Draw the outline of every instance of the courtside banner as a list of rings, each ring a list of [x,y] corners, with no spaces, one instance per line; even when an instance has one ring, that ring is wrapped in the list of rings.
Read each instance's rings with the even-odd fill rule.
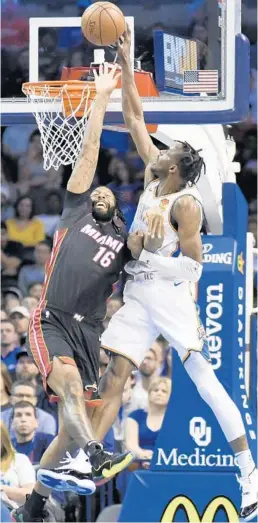
[[[237,471],[233,454],[218,423],[216,418],[209,407],[200,396],[194,384],[189,377],[179,357],[174,352],[173,357],[172,392],[161,431],[157,439],[154,455],[151,465],[151,469],[166,470],[215,472],[213,473]],[[237,303],[234,299],[235,289],[234,251],[229,251],[232,264],[219,264],[210,262],[204,265],[203,275],[199,287],[199,299],[198,303],[201,319],[206,331],[206,339],[202,342],[208,344],[212,366],[216,374],[232,397],[234,378],[233,360],[237,357],[236,350],[237,334],[234,318],[237,314]],[[213,246],[214,253],[222,254],[219,248],[219,239],[209,236],[209,241]],[[235,356],[233,349],[235,345]]]
[[[234,473],[205,474],[190,472],[186,474],[172,472],[168,473],[162,472],[139,471],[134,473],[126,494],[119,517],[119,522],[162,522],[166,523],[177,522],[203,523],[224,522],[238,523],[237,507],[241,504],[239,488],[234,488],[236,481]]]

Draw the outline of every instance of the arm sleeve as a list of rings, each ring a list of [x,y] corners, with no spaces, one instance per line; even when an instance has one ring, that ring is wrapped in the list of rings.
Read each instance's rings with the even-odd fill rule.
[[[193,282],[197,282],[200,278],[202,273],[202,265],[193,259],[186,256],[182,256],[177,258],[168,257],[164,257],[154,254],[143,249],[138,261],[142,261],[146,263],[152,268],[157,270],[166,277],[169,278],[180,279]]]
[[[36,481],[36,475],[35,470],[29,459],[26,455],[17,453],[16,456],[15,467],[18,478],[20,488],[28,484],[37,482]]]
[[[90,192],[89,190],[85,192],[79,194],[71,192],[67,190],[66,193],[65,198],[62,215],[59,223],[58,228],[70,228],[84,216],[91,211],[91,205]]]

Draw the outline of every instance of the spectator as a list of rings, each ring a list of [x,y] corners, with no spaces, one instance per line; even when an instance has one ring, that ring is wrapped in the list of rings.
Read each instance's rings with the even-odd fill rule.
[[[10,311],[9,316],[14,325],[16,332],[18,335],[20,340],[20,344],[21,346],[25,344],[27,333],[29,323],[29,319],[30,315],[28,310],[24,307],[20,306],[14,308]]]
[[[16,368],[16,379],[19,381],[29,381],[35,387],[37,387],[37,376],[39,376],[39,371],[32,358],[30,358],[26,350],[24,349],[19,352],[16,357],[17,361]]]
[[[37,404],[36,387],[32,385],[31,381],[15,381],[12,387],[11,396],[11,402],[12,406],[19,402],[23,400],[27,401],[33,405],[36,406]],[[38,423],[37,432],[41,432],[54,435],[56,434],[56,422],[53,416],[46,412],[36,407],[36,412],[37,416]],[[9,431],[11,431],[11,437],[13,436],[13,432],[11,426],[12,407],[1,413],[1,419],[6,425]]]
[[[164,348],[162,344],[158,341],[155,341],[152,345],[152,350],[155,352],[158,366],[157,365],[157,370],[156,374],[159,375],[160,375],[164,364],[164,356],[165,356],[164,352]]]
[[[2,320],[1,323],[1,360],[6,366],[9,373],[14,373],[16,366],[16,357],[20,350],[20,346],[17,346],[17,336],[14,325],[11,320]]]
[[[2,498],[1,508],[0,517],[0,521],[7,523],[12,523],[11,513],[10,510],[9,511],[7,507],[4,503],[3,500],[3,495]]]
[[[13,287],[9,287],[2,289],[2,291],[4,299],[4,308],[7,313],[7,314],[15,307],[20,305],[22,297],[21,291],[16,287],[12,286]]]
[[[27,456],[33,464],[38,464],[40,461],[42,456],[54,437],[53,435],[39,432],[35,432],[38,427],[37,413],[36,407],[27,401],[21,401],[14,405],[12,412],[12,427],[15,435],[12,439],[12,444],[16,451]]]
[[[29,297],[33,297],[33,298],[37,299],[37,303],[40,299],[41,295],[43,286],[41,283],[37,282],[35,282],[30,285],[28,289],[28,293]]]
[[[25,503],[26,495],[31,493],[36,481],[35,471],[27,456],[16,452],[13,447],[6,427],[3,422],[0,423],[1,433],[1,470],[0,474],[1,492],[1,501],[9,508],[16,508]]]
[[[17,124],[10,125],[6,127],[3,133],[2,140],[2,150],[5,155],[12,159],[17,160],[20,156],[25,154],[27,150],[29,142],[29,139],[33,131],[37,130],[36,122],[33,124]]]
[[[59,80],[61,76],[62,68],[64,64],[64,58],[65,54],[62,49],[59,48],[58,43],[58,35],[56,30],[52,28],[41,28],[39,31],[39,47],[40,51],[39,60],[39,80]]]
[[[29,312],[30,314],[34,311],[38,304],[38,300],[37,299],[33,297],[27,296],[22,300],[21,305],[26,308]]]
[[[157,373],[158,365],[156,354],[152,348],[147,353],[139,368],[139,370],[136,375],[136,384],[134,388],[133,388],[131,401],[130,410],[131,411],[139,409],[146,409],[148,404],[148,391],[150,383],[153,378]]]
[[[19,241],[26,247],[34,247],[38,242],[43,241],[45,236],[44,231],[44,227],[42,223],[38,219],[34,217],[34,208],[32,199],[28,196],[21,196],[17,201],[15,205],[15,218],[6,221],[9,240],[15,241]]]
[[[53,167],[46,172],[44,168],[43,151],[39,130],[37,129],[30,135],[28,149],[26,154],[20,157],[18,163],[18,182],[17,186],[22,194],[28,193],[32,191],[36,198],[39,188],[50,189],[58,189],[61,184],[61,180],[62,166],[57,172]]]
[[[111,427],[105,436],[103,441],[102,441],[104,448],[108,450],[110,452],[114,452],[115,446],[114,432],[113,427]]]
[[[10,219],[14,217],[14,209],[12,205],[10,203],[10,192],[7,184],[3,185],[1,185],[1,219],[4,220]]]
[[[107,186],[114,192],[118,199],[119,205],[125,217],[127,224],[129,228],[133,220],[136,208],[134,200],[134,191],[136,191],[139,185],[139,182],[134,180],[133,176],[134,172],[129,164],[118,158],[114,156],[110,164],[109,169],[109,173],[114,177],[114,181]]]
[[[7,226],[5,222],[1,222],[1,274],[2,284],[4,279],[8,278],[8,284],[11,285],[16,282],[19,268],[21,264],[23,257],[23,247],[21,243],[16,241],[12,241],[8,240]]]
[[[171,380],[172,376],[172,349],[173,348],[169,347],[165,350],[165,358],[163,364],[163,366],[161,372],[161,376],[170,378]]]
[[[8,316],[5,310],[1,309],[0,314],[0,321],[2,321],[8,319]]]
[[[43,151],[40,137],[40,133],[38,129],[35,129],[31,134],[29,138],[28,148],[25,154],[21,155],[18,160],[18,187],[22,193],[28,193],[31,187],[34,186],[38,187],[46,184],[47,180],[47,174],[43,166]]]
[[[126,422],[125,433],[125,443],[126,449],[132,451],[137,459],[141,460],[143,468],[148,468],[149,461],[151,460],[157,437],[162,425],[171,392],[171,381],[169,378],[159,377],[155,377],[152,381],[149,387],[148,394],[148,410],[139,409],[130,413]]]
[[[67,58],[67,67],[71,68],[76,67],[85,67],[86,65],[85,63],[84,48],[82,45],[78,45],[78,46],[70,48],[69,54]],[[66,34],[67,32],[67,28],[65,28]]]
[[[40,214],[38,217],[44,225],[45,234],[52,238],[56,229],[58,223],[60,219],[60,216],[62,212],[62,198],[60,192],[56,191],[51,191],[45,196],[46,211],[44,214]]]
[[[0,388],[0,392],[1,408],[2,412],[11,406],[10,401],[11,390],[12,384],[12,380],[10,375],[5,364],[1,361],[1,367]]]
[[[123,446],[125,436],[125,424],[128,414],[130,410],[130,405],[133,387],[134,377],[135,376],[131,375],[126,382],[124,388],[121,405],[117,418],[113,426],[114,430],[114,435],[118,453],[124,451]]]
[[[19,287],[24,296],[28,295],[29,288],[31,284],[36,282],[43,283],[45,275],[45,267],[50,258],[51,252],[51,248],[49,244],[45,241],[40,241],[35,247],[34,251],[34,255],[35,263],[32,265],[27,265],[21,268],[19,275],[18,282]]]

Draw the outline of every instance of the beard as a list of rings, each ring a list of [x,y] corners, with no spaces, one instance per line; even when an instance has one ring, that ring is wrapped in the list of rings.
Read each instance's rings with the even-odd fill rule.
[[[115,207],[110,207],[106,210],[96,208],[94,204],[92,207],[92,214],[93,218],[97,221],[104,222],[109,222],[114,218],[115,212]]]
[[[30,381],[31,380],[34,378],[35,378],[35,376],[30,374],[29,371],[27,371],[23,370],[23,371],[16,372],[17,378],[20,380]]]
[[[144,377],[149,377],[152,373],[152,371],[150,371],[144,368],[142,369],[141,367],[140,371],[141,373]]]
[[[1,345],[3,348],[8,348],[11,344],[12,346],[12,343],[8,343],[3,341],[2,340]]]

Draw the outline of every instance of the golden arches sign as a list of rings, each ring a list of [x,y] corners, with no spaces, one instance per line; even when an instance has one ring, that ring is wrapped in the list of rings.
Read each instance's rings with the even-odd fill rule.
[[[188,523],[211,523],[214,521],[217,511],[221,508],[225,509],[229,523],[236,523],[239,521],[238,514],[232,502],[227,498],[223,496],[219,496],[211,500],[203,512],[202,516],[200,516],[196,507],[191,499],[185,496],[177,496],[170,501],[165,510],[160,521],[163,523],[173,523],[177,510],[180,508],[184,509],[188,519]]]

